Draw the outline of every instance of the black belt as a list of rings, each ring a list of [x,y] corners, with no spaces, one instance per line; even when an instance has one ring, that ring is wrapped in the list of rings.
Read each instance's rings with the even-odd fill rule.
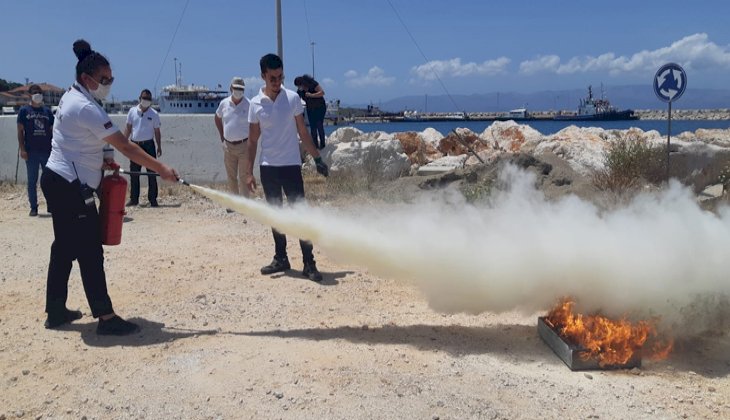
[[[148,139],[150,140],[136,141],[133,140],[134,143],[140,144],[148,142],[152,142],[154,140],[152,139]]]
[[[235,141],[224,140],[227,142],[234,145],[239,144],[240,144],[247,141],[248,139],[249,138],[244,138],[246,139]]]

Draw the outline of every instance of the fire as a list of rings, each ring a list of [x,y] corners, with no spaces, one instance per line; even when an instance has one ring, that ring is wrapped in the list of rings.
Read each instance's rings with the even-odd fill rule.
[[[661,338],[657,332],[656,326],[658,319],[640,321],[633,323],[624,318],[617,320],[612,320],[600,315],[589,315],[577,314],[573,313],[574,302],[567,298],[560,301],[557,306],[550,311],[546,319],[559,335],[568,341],[585,349],[583,359],[597,358],[600,366],[625,365],[639,351],[641,356],[656,360],[666,358],[673,348],[673,340]]]

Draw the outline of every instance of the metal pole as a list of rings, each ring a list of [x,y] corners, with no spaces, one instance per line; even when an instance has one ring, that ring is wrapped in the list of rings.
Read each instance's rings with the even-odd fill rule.
[[[311,42],[311,46],[312,62],[312,77],[315,78],[315,55],[314,50],[315,42]]]
[[[18,145],[18,150],[16,155],[16,159],[15,178],[15,184],[19,183],[18,182],[18,172],[20,156],[19,154],[20,152],[20,145]]]
[[[670,148],[671,126],[671,119],[672,103],[670,100],[668,103],[668,124],[667,145],[666,168],[666,176],[667,182],[669,181],[670,169]]]
[[[283,60],[283,53],[282,34],[281,11],[281,0],[276,0],[276,15],[277,37],[277,53],[279,57]]]

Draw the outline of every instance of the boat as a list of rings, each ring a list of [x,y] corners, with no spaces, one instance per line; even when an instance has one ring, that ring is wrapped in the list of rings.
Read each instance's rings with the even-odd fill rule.
[[[586,99],[581,99],[579,107],[575,114],[559,114],[554,116],[552,120],[571,121],[595,121],[618,120],[637,120],[638,116],[634,115],[634,111],[629,109],[625,110],[619,110],[612,106],[608,100],[603,97],[600,99],[593,98],[592,87],[588,85],[588,95]]]
[[[527,108],[519,108],[511,110],[507,113],[503,113],[499,114],[495,117],[493,119],[497,121],[506,121],[510,120],[517,121],[528,121],[536,119],[528,112]]]
[[[163,88],[163,92],[159,100],[160,110],[163,113],[192,114],[211,114],[215,113],[220,102],[228,96],[230,92],[223,90],[211,90],[204,86],[190,85],[170,85]]]
[[[205,85],[183,85],[181,72],[182,62],[180,65],[180,70],[178,71],[177,59],[175,59],[175,84],[163,87],[159,100],[159,104],[160,112],[164,113],[179,114],[211,114],[215,113],[221,101],[229,96],[229,91],[223,90],[219,84],[217,90],[208,89]]]

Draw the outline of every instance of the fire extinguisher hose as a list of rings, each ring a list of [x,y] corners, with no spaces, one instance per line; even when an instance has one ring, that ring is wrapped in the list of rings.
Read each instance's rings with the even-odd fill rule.
[[[148,172],[128,171],[120,168],[118,171],[123,174],[130,175],[154,176],[159,177],[159,173],[153,172]],[[178,178],[178,182],[184,185],[189,186],[190,186],[190,184],[182,179],[183,178]]]

